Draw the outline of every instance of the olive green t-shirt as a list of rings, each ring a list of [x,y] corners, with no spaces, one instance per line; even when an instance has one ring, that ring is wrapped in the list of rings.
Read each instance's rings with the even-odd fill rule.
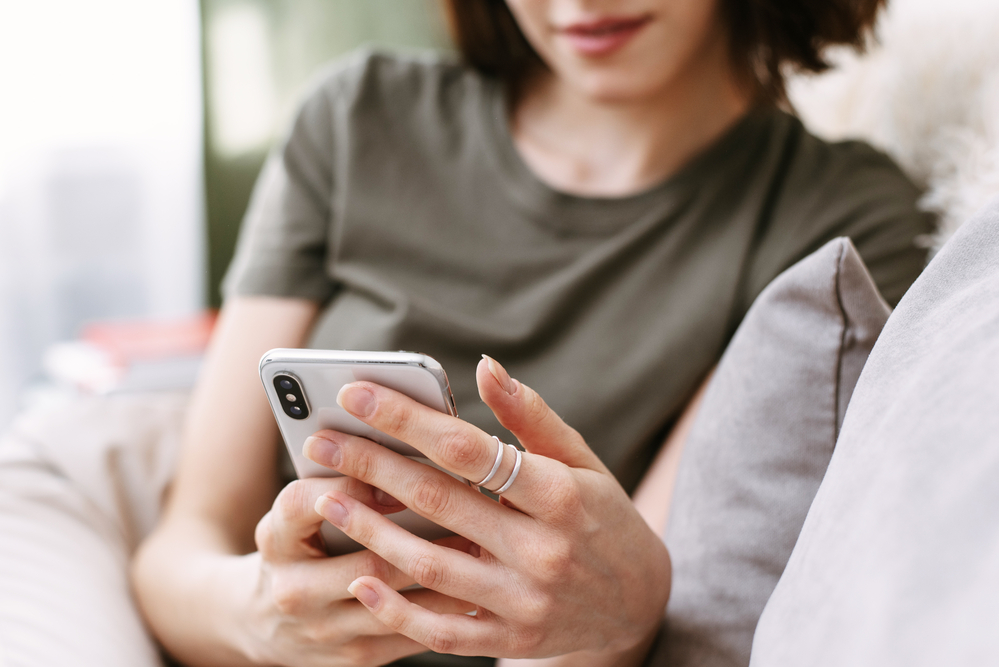
[[[415,350],[435,357],[446,368],[461,418],[511,441],[476,393],[474,369],[483,352],[502,362],[514,377],[535,388],[566,421],[578,430],[629,491],[635,487],[685,403],[718,358],[755,297],[779,273],[835,236],[851,237],[888,302],[895,304],[925,264],[916,238],[931,231],[932,219],[916,209],[918,191],[889,158],[860,142],[827,143],[809,134],[795,117],[774,109],[753,110],[674,176],[636,196],[592,199],[558,192],[539,180],[519,157],[509,134],[504,88],[499,83],[451,61],[432,56],[406,57],[364,52],[337,65],[306,100],[284,145],[272,156],[260,178],[225,285],[225,294],[303,297],[324,305],[310,344],[323,349]]]

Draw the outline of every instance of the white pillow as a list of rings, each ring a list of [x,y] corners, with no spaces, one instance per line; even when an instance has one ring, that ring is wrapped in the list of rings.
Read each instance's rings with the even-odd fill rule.
[[[791,558],[757,628],[751,663],[754,667],[927,667],[999,664],[999,201],[998,197],[954,236],[903,298],[880,337],[858,383],[825,478],[812,505]]]

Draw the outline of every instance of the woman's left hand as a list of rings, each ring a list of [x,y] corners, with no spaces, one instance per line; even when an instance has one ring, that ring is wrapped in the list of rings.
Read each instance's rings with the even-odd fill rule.
[[[470,540],[467,552],[436,545],[414,536],[345,493],[333,492],[319,498],[316,511],[348,535],[403,571],[422,586],[477,605],[476,615],[440,614],[413,604],[377,577],[360,577],[348,588],[384,625],[440,653],[502,657],[542,657],[583,650],[626,650],[641,643],[658,625],[670,592],[671,569],[667,549],[634,508],[627,494],[576,431],[565,424],[533,390],[514,380],[494,360],[484,359],[476,369],[480,396],[525,448],[519,473],[499,503],[446,474],[360,437],[322,430],[306,442],[305,453],[312,460],[385,491],[425,517]],[[497,440],[468,423],[426,407],[398,393],[372,383],[358,382],[343,387],[337,399],[341,406],[360,420],[415,447],[443,468],[473,481],[485,479],[497,458]],[[511,476],[517,455],[505,446],[499,470],[484,487],[495,491]]]

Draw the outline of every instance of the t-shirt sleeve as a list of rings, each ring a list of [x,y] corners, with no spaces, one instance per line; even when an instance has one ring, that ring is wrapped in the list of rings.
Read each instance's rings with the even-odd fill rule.
[[[287,138],[270,156],[258,178],[248,210],[242,224],[236,253],[223,282],[223,293],[226,298],[238,295],[292,297],[303,298],[323,303],[332,296],[336,286],[328,274],[329,241],[334,183],[333,174],[333,98],[335,94],[334,80],[330,80],[313,92],[302,106]]]
[[[835,237],[847,236],[853,241],[886,301],[894,307],[925,266],[927,255],[925,240],[934,229],[935,217],[918,208],[919,190],[890,158],[861,142],[846,142],[830,146],[805,133],[790,164],[768,224],[758,235],[755,254],[747,272],[742,300],[747,309],[758,294],[781,272]]]

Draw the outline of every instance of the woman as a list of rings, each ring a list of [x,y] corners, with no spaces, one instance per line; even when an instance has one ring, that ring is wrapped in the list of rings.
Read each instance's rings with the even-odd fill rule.
[[[650,0],[455,0],[449,4],[465,64],[362,54],[333,71],[306,101],[286,143],[261,177],[226,288],[227,299],[189,415],[184,452],[163,520],[137,556],[133,577],[143,610],[163,645],[189,664],[382,664],[426,651],[518,658],[564,655],[563,664],[625,664],[640,659],[669,595],[668,553],[627,495],[645,477],[644,513],[658,530],[668,505],[670,465],[648,465],[757,294],[779,272],[834,236],[851,235],[889,302],[898,300],[925,260],[913,242],[930,224],[915,208],[916,190],[887,158],[860,144],[825,145],[776,107],[784,100],[782,68],[823,69],[819,48],[832,43],[859,44],[881,1]],[[438,358],[448,371],[462,420],[445,419],[371,384],[350,385],[338,399],[353,414],[408,441],[445,467],[476,482],[486,477],[496,459],[496,436],[527,448],[515,478],[516,453],[503,447],[491,490],[512,479],[502,505],[356,438],[325,432],[307,441],[306,455],[348,476],[280,485],[276,431],[255,373],[264,350],[308,344],[318,347],[419,350]],[[403,533],[379,515],[399,510],[401,500],[462,535],[435,546]],[[324,516],[371,550],[328,559],[316,540]],[[461,659],[424,655],[425,664],[464,664]],[[425,588],[395,593],[416,581]]]

